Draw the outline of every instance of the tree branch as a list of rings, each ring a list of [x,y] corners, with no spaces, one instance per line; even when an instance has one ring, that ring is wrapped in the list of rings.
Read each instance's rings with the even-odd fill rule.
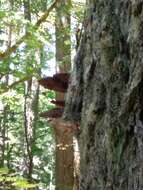
[[[27,33],[21,37],[14,45],[10,47],[4,52],[0,52],[0,60],[2,60],[6,58],[12,54],[12,53],[16,51],[19,45],[23,43],[25,39],[27,39],[30,35],[30,33]],[[39,19],[36,23],[34,27],[35,29],[39,29],[37,28],[39,27],[41,23],[45,22],[45,21],[49,15],[50,12],[55,8],[57,4],[60,0],[55,0],[47,10]]]
[[[60,0],[55,0],[51,6],[49,8],[40,18],[36,23],[35,26],[36,27],[38,28],[42,22],[46,22],[45,21],[49,15],[50,12],[55,8],[57,4]]]
[[[14,82],[10,85],[6,87],[5,88],[0,90],[0,94],[6,93],[7,92],[14,87],[20,83],[24,82],[31,79],[32,77],[33,76],[28,76],[26,77],[25,77],[19,80]]]

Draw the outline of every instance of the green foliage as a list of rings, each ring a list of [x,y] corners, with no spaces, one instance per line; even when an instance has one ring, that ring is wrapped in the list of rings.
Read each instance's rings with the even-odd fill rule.
[[[0,189],[6,190],[7,189],[11,190],[30,189],[39,186],[39,189],[48,189],[50,182],[54,183],[51,174],[54,168],[53,166],[54,162],[53,156],[54,150],[54,139],[52,135],[52,131],[45,120],[39,118],[35,126],[35,135],[34,144],[32,145],[31,154],[33,157],[33,163],[34,165],[32,177],[37,184],[29,183],[29,180],[25,174],[25,160],[26,156],[25,149],[25,144],[24,117],[24,82],[19,83],[6,93],[0,94],[0,139],[4,148],[4,155],[0,152],[0,165],[8,167],[0,170]],[[54,52],[48,48],[47,48],[53,37],[47,29],[49,26],[40,27],[37,31],[33,26],[36,21],[37,13],[41,11],[38,2],[31,5],[33,6],[37,6],[38,11],[32,14],[34,19],[30,22],[24,19],[24,14],[21,10],[22,6],[22,1],[16,0],[13,5],[13,7],[9,7],[9,2],[5,1],[1,2],[0,17],[0,36],[1,48],[2,52],[6,49],[5,45],[8,38],[13,38],[12,44],[14,44],[24,33],[26,27],[31,36],[26,39],[22,45],[17,48],[16,52],[6,59],[0,61],[0,91],[7,88],[8,85],[5,79],[8,77],[9,84],[27,77],[35,77],[39,79],[42,69],[48,68],[47,61],[54,57]],[[46,111],[46,103],[49,104],[51,98],[55,97],[53,92],[49,92],[49,95],[41,96],[39,103],[41,107],[39,111],[42,111],[42,105]],[[7,35],[11,29],[11,36]],[[3,164],[1,159],[5,159]],[[3,144],[4,141],[5,147]]]
[[[39,190],[49,190],[49,184],[55,184],[54,177],[55,157],[55,142],[53,132],[53,130],[45,119],[39,118],[38,113],[36,122],[33,132],[35,136],[31,140],[32,144],[30,148],[31,154],[33,158],[33,164],[32,183],[30,183],[26,171],[27,167],[25,159],[27,159],[28,155],[26,151],[26,144],[24,124],[25,124],[24,116],[25,108],[25,98],[33,99],[32,95],[36,92],[32,89],[32,94],[29,94],[25,97],[25,81],[32,79],[40,79],[43,75],[42,70],[47,71],[49,68],[49,60],[55,58],[55,51],[54,47],[55,43],[55,34],[54,27],[55,13],[52,13],[45,23],[42,23],[38,29],[34,27],[35,23],[39,19],[41,15],[53,1],[51,0],[30,0],[31,21],[25,20],[24,13],[23,1],[19,0],[12,1],[0,0],[0,53],[5,51],[10,46],[17,43],[18,40],[28,31],[28,36],[21,45],[18,45],[16,50],[9,56],[5,59],[0,58],[0,140],[1,146],[4,150],[4,152],[0,151],[0,176],[0,189],[5,190],[12,190],[29,189],[38,186]],[[54,107],[50,100],[55,98],[55,92],[42,89],[41,87],[39,98],[39,113],[46,111]],[[77,22],[81,22],[83,7],[69,4],[60,10],[69,14],[69,10],[77,20]],[[65,55],[72,50],[70,48],[71,44],[70,40],[65,40]],[[70,34],[70,26],[67,30],[64,29],[59,36]],[[67,57],[65,56],[60,64],[67,63]],[[5,89],[6,93],[2,93]]]
[[[1,10],[0,11],[0,19],[2,19],[6,16],[6,12]]]
[[[9,172],[11,171],[7,168],[0,168],[0,189],[4,190],[8,189],[7,190],[9,189],[10,190],[13,188],[14,189],[20,190],[22,188],[26,188],[28,189],[33,188],[37,186],[37,184],[33,184],[29,183],[26,179],[22,178],[14,173],[14,170],[13,172]]]
[[[5,160],[9,162],[9,168],[19,173],[20,172],[23,176],[23,171],[18,170],[21,166],[21,161],[24,155],[23,148],[24,139],[23,116],[24,112],[23,111],[24,101],[22,92],[16,89],[13,93],[7,93],[7,96],[4,94],[0,96],[1,99],[0,102],[3,102],[4,105],[8,106],[7,115],[6,125],[8,128],[9,140],[4,142],[8,145],[5,151]],[[52,129],[48,126],[47,121],[43,120],[44,119],[39,118],[37,122],[35,130],[36,130],[35,142],[32,147],[32,154],[34,158],[34,168],[33,175],[38,176],[33,179],[35,181],[40,180],[39,184],[41,188],[47,189],[52,179],[53,182],[53,177],[51,177],[51,173],[54,168],[54,146],[55,144]],[[20,188],[32,188],[33,184],[29,184],[26,179],[22,179],[19,175],[11,173],[8,168],[2,168],[0,171],[0,185],[3,184],[3,180],[5,180],[4,184],[3,189],[9,186]],[[44,111],[53,106],[50,103],[51,98],[54,98],[54,93],[50,91],[43,94],[45,95],[40,95],[40,99],[39,104],[40,102],[39,112]],[[1,115],[0,121],[2,122],[3,116]]]
[[[73,1],[72,8],[72,12],[71,12],[74,18],[76,18],[78,21],[78,23],[82,23],[82,22],[84,18],[84,13],[86,6],[85,8],[85,3],[80,2],[82,3],[78,2],[80,3],[74,2]]]
[[[17,180],[14,180],[16,181],[12,184],[16,187],[21,188],[27,188],[28,189],[33,188],[37,186],[36,184],[31,184],[25,179],[18,179],[17,177]]]

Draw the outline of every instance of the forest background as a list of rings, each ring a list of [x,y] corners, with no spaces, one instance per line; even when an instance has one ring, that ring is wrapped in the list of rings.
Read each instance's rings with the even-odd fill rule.
[[[55,106],[50,101],[56,97],[54,91],[46,90],[39,86],[38,80],[48,75],[51,75],[59,69],[55,62],[55,42],[56,38],[55,27],[55,7],[57,1],[43,0],[29,1],[31,0],[1,0],[0,3],[0,189],[13,189],[32,188],[48,190],[54,189],[55,185],[55,143],[53,131],[46,120],[39,117],[39,113],[50,109]],[[74,56],[76,47],[76,36],[81,26],[84,9],[84,1],[79,1],[75,0],[65,9],[70,10],[71,20],[71,25],[70,30],[71,40],[66,42],[69,46],[72,53],[72,60]]]

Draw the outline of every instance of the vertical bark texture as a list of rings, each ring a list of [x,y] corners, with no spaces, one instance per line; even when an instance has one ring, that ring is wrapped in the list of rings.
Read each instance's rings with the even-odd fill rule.
[[[54,124],[54,128],[56,144],[56,168],[55,166],[56,174],[56,190],[71,190],[73,189],[74,177],[74,160],[73,139],[73,135],[70,131],[66,130],[67,126],[64,124],[59,121],[61,120],[57,120]],[[56,71],[63,73],[68,73],[70,69],[71,65],[71,50],[70,29],[70,16],[71,0],[62,0],[57,4],[56,13],[56,18],[55,22],[56,34]],[[56,92],[56,100],[63,101],[64,101],[64,97],[65,95],[64,93]]]
[[[87,0],[87,6],[86,17],[84,23],[85,30],[82,39],[81,44],[75,59],[75,65],[72,74],[71,83],[68,91],[67,100],[64,117],[66,119],[80,122],[81,127],[81,131],[79,140],[81,157],[81,164],[80,169],[81,173],[80,190],[143,190],[143,184],[143,109],[143,38],[143,0]]]
[[[36,141],[36,128],[38,117],[38,111],[39,93],[39,85],[37,81],[33,79],[33,80],[25,82],[27,83],[27,87],[25,84],[25,97],[24,114],[24,121],[25,137],[26,155],[24,155],[26,158],[26,164],[25,162],[26,167],[27,167],[25,172],[26,174],[26,176],[31,183],[32,181],[32,176],[34,167],[33,158],[33,147]],[[31,86],[30,84],[31,82]]]
[[[57,66],[56,70],[60,71],[61,72],[69,72],[69,71],[71,67],[71,37],[70,33],[71,19],[70,14],[71,4],[71,0],[62,0],[57,4],[56,13],[56,19],[55,23],[56,29],[56,58]]]
[[[39,93],[39,85],[36,79],[33,76],[33,78],[25,82],[25,89],[24,96],[25,100],[24,105],[24,121],[25,139],[25,144],[26,152],[24,153],[25,165],[25,172],[27,179],[28,177],[29,182],[32,182],[32,177],[34,166],[33,160],[34,156],[33,153],[33,149],[36,139],[36,128],[38,117],[38,111]],[[31,19],[30,0],[25,0],[23,1],[24,5],[24,13],[25,19],[27,19],[30,23]],[[37,56],[37,63],[40,64],[40,50],[37,49],[35,56]],[[31,59],[29,58],[31,57],[27,56],[27,62]],[[26,52],[27,48],[27,46],[25,49]],[[27,33],[27,29],[26,27],[26,31]],[[36,188],[31,188],[34,189]]]
[[[52,125],[54,126],[55,137],[56,143],[56,190],[73,190],[74,174],[74,167],[73,163],[74,159],[73,140],[73,135],[72,126],[69,127],[69,124],[64,122],[60,119],[55,119],[52,121]]]

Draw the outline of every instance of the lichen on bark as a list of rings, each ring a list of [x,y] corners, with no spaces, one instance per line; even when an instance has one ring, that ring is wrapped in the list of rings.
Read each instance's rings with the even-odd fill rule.
[[[64,114],[64,118],[75,122],[79,122],[81,130],[79,140],[81,159],[80,170],[81,174],[80,185],[80,190],[143,190],[143,164],[143,100],[143,41],[143,13],[142,9],[143,5],[143,1],[117,0],[88,0],[86,15],[84,23],[84,33],[82,37],[81,43],[77,53],[66,100],[66,106]]]

